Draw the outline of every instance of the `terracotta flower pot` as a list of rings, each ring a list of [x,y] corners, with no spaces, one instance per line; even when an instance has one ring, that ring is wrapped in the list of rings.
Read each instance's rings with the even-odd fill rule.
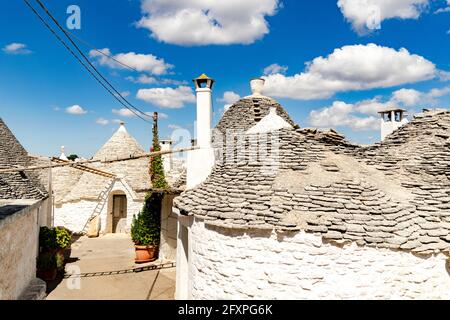
[[[135,245],[135,249],[136,255],[135,262],[138,263],[145,263],[154,261],[157,259],[158,251],[158,246],[145,246]]]
[[[55,267],[54,269],[38,270],[37,271],[37,277],[45,281],[52,281],[56,279],[57,275],[57,270]]]

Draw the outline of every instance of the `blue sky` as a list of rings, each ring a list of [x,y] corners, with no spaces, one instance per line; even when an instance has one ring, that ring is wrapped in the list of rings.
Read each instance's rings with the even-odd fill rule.
[[[127,99],[144,111],[158,111],[167,115],[160,123],[161,138],[169,137],[176,126],[192,130],[195,114],[191,79],[204,72],[217,80],[214,92],[215,123],[219,118],[223,106],[237,97],[249,94],[249,78],[266,75],[267,94],[276,98],[301,127],[332,127],[343,133],[353,142],[370,143],[379,140],[377,110],[394,105],[407,109],[412,113],[426,107],[450,107],[450,0],[397,0],[393,1],[365,0],[322,0],[318,1],[268,0],[228,1],[222,4],[209,0],[118,0],[114,1],[100,0],[45,0],[45,4],[61,23],[66,24],[68,5],[77,5],[81,10],[81,29],[71,32],[99,49],[136,68],[139,72],[121,68],[112,61],[91,51],[91,47],[78,43],[83,50],[119,91],[129,93]],[[118,129],[115,120],[125,120],[130,131],[147,150],[151,140],[151,126],[138,118],[117,113],[122,107],[89,75],[39,21],[22,1],[7,1],[0,16],[0,115],[31,154],[58,155],[60,145],[66,146],[67,152],[89,157]],[[147,79],[146,83],[139,83],[139,79]],[[38,8],[34,0],[29,1]]]

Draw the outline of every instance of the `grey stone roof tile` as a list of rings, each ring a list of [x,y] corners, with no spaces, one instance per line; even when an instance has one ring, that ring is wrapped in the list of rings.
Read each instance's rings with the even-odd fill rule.
[[[39,172],[22,172],[6,173],[0,174],[0,199],[42,199],[48,196],[48,194],[41,182]],[[15,167],[25,167],[30,166],[34,163],[33,158],[29,156],[27,152],[13,134],[0,117],[0,169],[9,169]]]
[[[251,229],[256,228],[283,230],[304,230],[308,232],[322,233],[324,239],[337,242],[354,241],[360,245],[406,250],[421,254],[427,254],[439,251],[450,251],[450,144],[449,137],[450,111],[439,111],[422,114],[392,134],[382,143],[367,147],[358,146],[347,142],[344,137],[332,131],[324,132],[313,129],[283,129],[272,134],[268,140],[279,145],[279,154],[267,154],[263,162],[252,162],[252,151],[240,155],[240,163],[218,162],[207,180],[196,189],[186,191],[175,200],[175,205],[184,213],[208,219],[208,224],[229,228]],[[226,112],[218,128],[223,131],[229,126],[234,129],[250,127],[255,120],[250,111],[252,101],[241,101]],[[264,164],[279,160],[280,166],[264,174]],[[235,146],[228,145],[220,151],[222,158],[226,160],[226,149],[234,150]],[[247,148],[256,137],[250,135],[244,143]],[[285,111],[276,110],[282,117]]]

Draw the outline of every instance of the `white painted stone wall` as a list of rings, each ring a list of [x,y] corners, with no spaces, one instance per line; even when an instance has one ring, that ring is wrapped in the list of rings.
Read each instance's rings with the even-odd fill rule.
[[[75,202],[70,202],[55,206],[54,211],[54,226],[61,226],[65,227],[74,232],[81,232],[84,226],[93,212],[97,203],[96,201],[82,200]]]
[[[112,187],[108,197],[106,205],[104,205],[100,215],[101,221],[101,231],[103,234],[112,232],[112,223],[113,201],[113,195],[118,194],[122,194],[126,195],[127,201],[126,232],[129,232],[131,227],[133,216],[138,214],[142,210],[144,199],[140,199],[133,191],[131,187],[124,181],[124,180],[120,179],[115,181],[114,185]]]
[[[215,154],[213,148],[207,148],[201,149],[193,150],[187,153],[187,162],[186,189],[192,189],[204,182],[208,177],[211,173],[214,166],[215,160]]]
[[[0,300],[13,300],[18,298],[36,276],[36,260],[38,252],[39,230],[39,215],[45,211],[41,207],[46,204],[41,201],[17,200],[16,205],[26,204],[28,207],[5,218],[0,221]]]
[[[163,197],[161,212],[161,234],[159,254],[159,258],[163,260],[168,260],[175,261],[177,253],[177,215],[173,211],[173,201],[176,195],[167,194]]]
[[[55,205],[54,212],[54,226],[63,226],[74,232],[81,232],[86,223],[93,213],[99,201],[82,199],[82,200],[71,202],[67,202],[59,205]],[[131,226],[133,215],[139,213],[143,205],[143,199],[138,198],[138,197],[126,183],[119,179],[115,181],[105,201],[100,201],[101,208],[100,219],[101,226],[100,227],[102,233],[110,233],[112,229],[111,225],[113,194],[124,194],[127,198],[127,209],[126,228],[128,232]]]
[[[191,255],[189,259],[190,294],[188,298],[199,299],[450,299],[450,277],[446,267],[446,257],[440,254],[426,258],[417,257],[411,253],[366,247],[359,247],[355,244],[350,244],[340,247],[323,242],[321,236],[302,232],[283,235],[261,231],[248,233],[212,227],[206,227],[201,220],[196,218],[191,228],[189,243]]]
[[[403,118],[400,122],[396,121],[395,120],[395,114],[393,110],[391,113],[391,117],[392,121],[385,121],[382,117],[381,122],[381,141],[384,141],[386,137],[395,131],[402,126],[408,123],[408,122],[407,118]]]

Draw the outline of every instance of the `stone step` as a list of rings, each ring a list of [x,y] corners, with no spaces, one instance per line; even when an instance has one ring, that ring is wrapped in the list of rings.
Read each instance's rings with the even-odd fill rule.
[[[46,297],[46,289],[47,287],[46,282],[38,278],[34,278],[18,299],[19,300],[44,300]]]

